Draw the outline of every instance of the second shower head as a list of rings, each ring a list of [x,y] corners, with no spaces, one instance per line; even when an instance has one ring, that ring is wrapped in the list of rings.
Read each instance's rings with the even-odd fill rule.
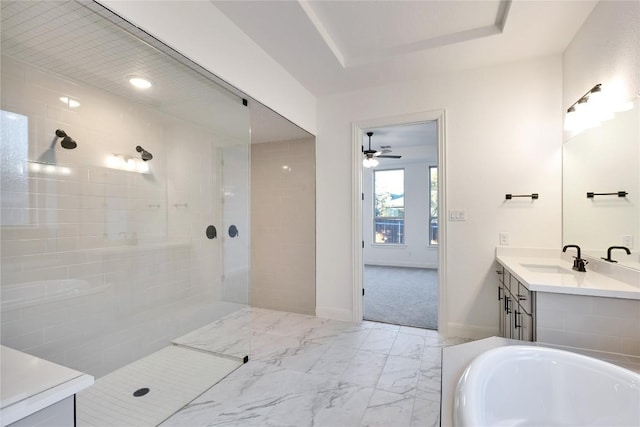
[[[67,135],[65,131],[60,129],[56,129],[55,133],[57,137],[62,138],[61,145],[63,148],[68,149],[74,149],[77,147],[77,143],[71,137]]]
[[[136,146],[136,151],[140,153],[141,153],[141,159],[144,161],[148,161],[152,159],[153,157],[153,155],[149,152],[144,149],[140,146]]]

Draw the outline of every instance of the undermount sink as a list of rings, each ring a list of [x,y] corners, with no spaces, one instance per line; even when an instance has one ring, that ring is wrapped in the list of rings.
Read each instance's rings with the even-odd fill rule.
[[[572,271],[560,266],[555,265],[539,264],[521,264],[524,268],[534,273],[559,274],[566,274],[570,275],[573,274]]]

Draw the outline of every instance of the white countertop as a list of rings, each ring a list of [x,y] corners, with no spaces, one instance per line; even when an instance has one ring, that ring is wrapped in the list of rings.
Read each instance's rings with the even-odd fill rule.
[[[560,251],[546,250],[534,250],[530,252],[501,250],[498,248],[495,259],[531,291],[616,298],[640,300],[640,279],[625,277],[625,280],[595,271],[593,266],[587,265],[586,272],[579,272],[572,270],[572,263],[567,256],[561,258]],[[533,271],[523,265],[556,266],[563,269],[563,274],[549,272]]]
[[[10,424],[62,400],[94,384],[94,378],[86,374],[4,346],[0,346],[0,363],[1,367],[0,388],[0,425],[5,426]]]

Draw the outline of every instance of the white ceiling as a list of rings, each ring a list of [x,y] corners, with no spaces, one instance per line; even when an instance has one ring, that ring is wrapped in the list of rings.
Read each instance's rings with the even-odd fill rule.
[[[373,132],[371,139],[371,148],[375,150],[379,150],[383,147],[389,148],[392,155],[401,155],[403,163],[427,160],[437,158],[437,123],[434,121],[426,121],[428,122],[405,124],[363,129],[363,139],[362,143],[366,150],[369,144],[369,138],[366,132]],[[392,166],[399,161],[395,159],[390,159],[378,158],[382,167]]]
[[[274,1],[270,0],[248,1],[212,1],[221,11],[312,93],[319,95],[374,86],[396,81],[412,79],[431,74],[481,67],[561,53],[566,47],[598,1],[566,0],[544,1],[539,0],[413,1]]]
[[[95,3],[72,1],[13,1],[3,0],[0,4],[0,49],[3,54],[72,81],[82,83],[152,107],[171,115],[202,126],[218,134],[220,144],[246,140],[247,127],[251,127],[252,143],[303,138],[310,136],[305,131],[256,101],[249,99],[249,113],[242,104],[242,99],[249,97],[232,88],[169,48],[160,44]],[[134,89],[127,81],[130,75],[140,75],[154,82],[150,90],[143,92]],[[60,93],[81,101],[76,93]]]

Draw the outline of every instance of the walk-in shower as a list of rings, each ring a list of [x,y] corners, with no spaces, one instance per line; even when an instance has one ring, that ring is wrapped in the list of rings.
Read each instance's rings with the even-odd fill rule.
[[[1,147],[1,338],[2,344],[93,375],[98,378],[170,344],[173,340],[248,306],[250,221],[249,216],[249,111],[246,96],[95,2],[80,1],[1,1],[1,68],[2,124]],[[207,238],[206,229],[212,225],[223,231],[234,225],[240,231],[236,237]],[[143,75],[153,81],[153,90],[140,91],[127,81],[131,75]],[[249,354],[249,329],[237,328],[234,339],[246,345],[236,355]]]

